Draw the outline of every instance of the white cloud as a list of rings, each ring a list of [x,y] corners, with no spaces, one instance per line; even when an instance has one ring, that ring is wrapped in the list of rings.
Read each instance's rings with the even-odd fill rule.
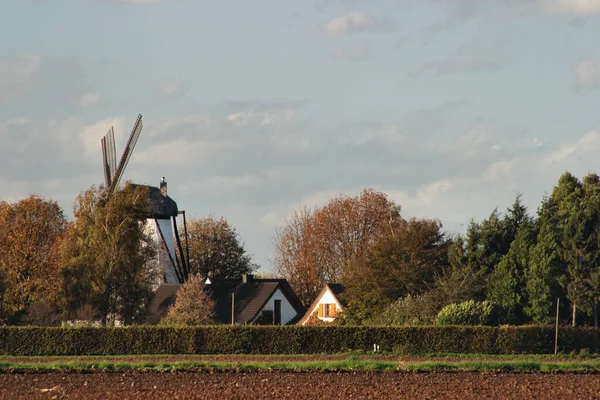
[[[344,61],[353,61],[351,62],[364,61],[370,57],[370,48],[368,45],[361,43],[356,44],[344,46],[342,45],[334,47],[331,53],[331,57],[337,60]]]
[[[184,90],[181,83],[177,81],[171,81],[166,83],[159,88],[158,92],[160,96],[166,99],[174,99],[179,97],[183,94]]]
[[[600,85],[600,62],[596,62],[591,60],[583,60],[576,66],[575,71],[576,79],[578,84],[584,86],[596,86]]]
[[[570,14],[578,16],[587,16],[600,13],[600,0],[541,0],[541,5],[551,12],[566,14]]]
[[[87,93],[83,96],[81,98],[79,101],[79,105],[84,108],[92,107],[99,104],[100,103],[102,98],[101,93],[96,91],[97,92],[91,92]]]
[[[35,87],[35,78],[40,68],[41,60],[38,55],[28,54],[9,60],[0,60],[0,105],[7,104],[17,99]]]
[[[121,117],[115,117],[102,120],[85,126],[80,130],[79,137],[86,158],[98,159],[98,164],[101,164],[101,144],[100,146],[101,139],[108,131],[112,127],[114,128],[116,145],[117,147],[117,158],[120,157],[119,149],[120,141],[125,135],[125,118]]]
[[[530,148],[539,148],[543,146],[544,144],[537,138],[533,138],[529,145]]]
[[[324,33],[328,36],[340,36],[372,29],[381,24],[378,20],[362,12],[351,12],[343,16],[337,17],[332,19],[323,26]]]

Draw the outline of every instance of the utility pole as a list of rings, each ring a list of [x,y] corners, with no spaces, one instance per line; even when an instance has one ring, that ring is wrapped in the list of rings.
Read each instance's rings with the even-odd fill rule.
[[[235,293],[232,293],[232,301],[231,318],[231,325],[233,326],[235,323],[234,307],[235,303]]]
[[[560,298],[557,298],[556,309],[556,314],[555,333],[555,339],[554,354],[557,354],[558,344],[558,338],[559,318],[559,310]]]

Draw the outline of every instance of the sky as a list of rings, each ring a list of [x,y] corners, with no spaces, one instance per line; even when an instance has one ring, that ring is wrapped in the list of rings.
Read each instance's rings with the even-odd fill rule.
[[[449,233],[463,233],[470,219],[485,219],[496,207],[503,212],[519,193],[532,214],[565,170],[579,177],[597,171],[600,137],[600,0],[63,0],[0,0],[0,200],[12,202],[36,194],[58,201],[70,219],[76,195],[103,180],[100,139],[114,125],[119,155],[139,112],[145,125],[123,179],[156,186],[166,176],[170,195],[189,217],[224,216],[236,229],[261,271],[269,271],[273,257],[273,236],[293,210],[302,206],[319,207],[338,194],[357,195],[364,187],[383,191],[402,208],[403,217],[438,218]]]

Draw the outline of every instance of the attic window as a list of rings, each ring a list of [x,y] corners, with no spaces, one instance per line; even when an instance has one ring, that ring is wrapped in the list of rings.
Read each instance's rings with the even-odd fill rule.
[[[332,318],[336,317],[336,305],[334,304],[320,303],[322,304],[319,304],[318,312],[318,316],[322,318]]]

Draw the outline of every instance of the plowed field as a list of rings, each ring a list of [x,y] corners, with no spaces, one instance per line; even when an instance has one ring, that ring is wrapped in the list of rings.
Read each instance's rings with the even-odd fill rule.
[[[361,398],[394,399],[484,399],[488,398],[509,399],[589,399],[600,398],[600,376],[596,374],[569,374],[439,372],[427,373],[397,372],[356,372],[334,373],[316,372],[304,373],[282,372],[173,372],[169,373],[149,372],[106,373],[97,372],[85,374],[52,372],[46,373],[0,374],[0,399],[239,399],[312,399],[316,398],[339,399]]]

